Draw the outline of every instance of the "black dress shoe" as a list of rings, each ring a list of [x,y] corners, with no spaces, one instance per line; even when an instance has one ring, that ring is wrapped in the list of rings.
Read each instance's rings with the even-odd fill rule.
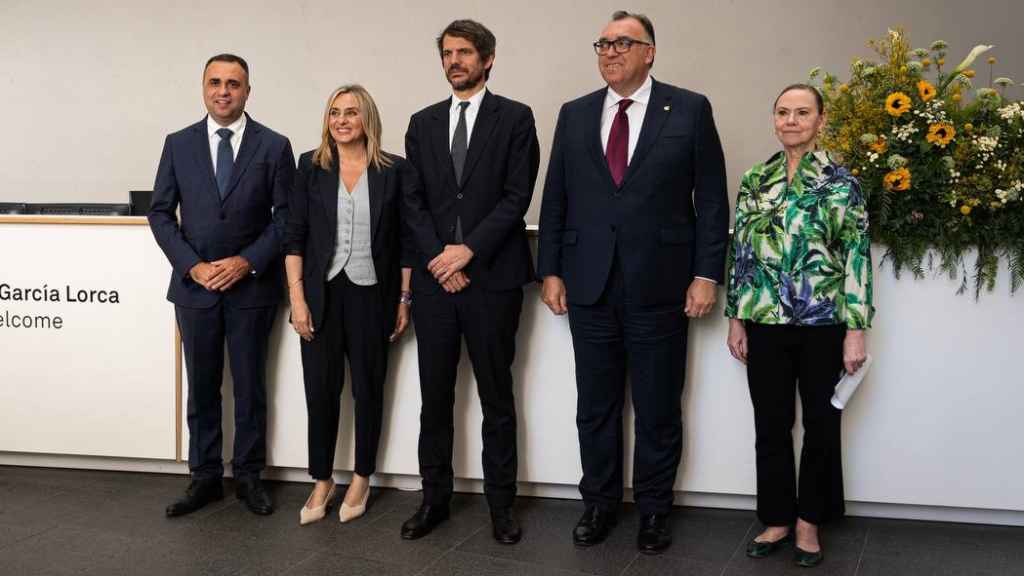
[[[491,509],[491,514],[493,534],[494,539],[500,543],[509,545],[518,543],[521,538],[522,532],[519,524],[513,516],[510,508]]]
[[[165,512],[167,517],[178,517],[196,511],[209,503],[223,498],[223,490],[222,481],[220,477],[211,479],[193,479],[186,490],[185,495],[180,499],[167,506]]]
[[[588,505],[584,513],[573,530],[573,541],[575,545],[585,547],[597,544],[605,540],[611,528],[616,522],[615,514],[609,510],[595,505]]]
[[[822,551],[814,552],[809,552],[802,549],[796,545],[795,550],[794,563],[798,566],[807,568],[816,566],[821,563],[823,559],[823,555]]]
[[[667,514],[654,514],[642,515],[641,519],[637,543],[638,549],[641,553],[654,555],[659,554],[671,545],[671,535],[667,521]]]
[[[773,541],[761,541],[751,540],[747,545],[746,555],[751,558],[763,558],[768,556],[783,546],[793,541],[792,530],[779,540]]]
[[[274,510],[272,502],[270,497],[259,478],[251,476],[240,477],[235,479],[236,485],[236,497],[244,502],[245,506],[253,513],[259,515],[268,515],[272,514]]]
[[[447,506],[442,507],[423,504],[413,516],[403,523],[401,530],[401,538],[408,540],[412,540],[420,538],[427,535],[438,525],[449,517],[449,510]]]

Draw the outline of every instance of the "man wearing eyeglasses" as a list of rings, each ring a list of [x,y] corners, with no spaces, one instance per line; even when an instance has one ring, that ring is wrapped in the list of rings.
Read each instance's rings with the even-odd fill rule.
[[[633,493],[641,518],[637,544],[640,551],[657,555],[671,544],[667,518],[673,503],[673,489],[682,449],[681,395],[685,376],[688,319],[705,316],[715,303],[717,286],[722,280],[728,232],[728,203],[723,153],[708,100],[702,95],[653,80],[649,74],[656,54],[654,27],[646,15],[616,12],[594,45],[600,73],[607,87],[562,105],[558,119],[541,207],[538,273],[543,279],[542,299],[555,315],[568,313],[575,355],[578,393],[577,419],[583,474],[579,486],[586,510],[573,531],[574,544],[588,547],[604,540],[615,521],[623,495],[622,411],[627,373],[630,379],[635,417]]]

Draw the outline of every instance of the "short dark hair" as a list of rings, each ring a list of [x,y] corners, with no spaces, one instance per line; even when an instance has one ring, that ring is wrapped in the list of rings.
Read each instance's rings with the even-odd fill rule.
[[[249,67],[246,61],[242,57],[228,53],[224,53],[215,55],[208,59],[204,67],[204,73],[211,63],[216,62],[236,63],[244,70],[247,76],[249,76]]]
[[[649,38],[652,45],[656,45],[654,28],[651,20],[645,14],[637,13],[631,13],[627,11],[620,10],[612,13],[612,21],[617,21],[629,18],[636,20],[641,24]]]
[[[817,110],[820,115],[824,112],[824,105],[823,98],[819,90],[815,87],[809,84],[803,83],[795,83],[787,86],[779,93],[773,104],[772,108],[774,109],[782,95],[790,91],[799,90],[808,91],[812,93],[815,99]]]
[[[439,53],[443,52],[443,42],[445,35],[465,39],[471,43],[480,55],[482,62],[495,55],[496,39],[493,33],[481,23],[470,19],[462,19],[451,22],[440,34],[436,40]],[[490,67],[485,69],[485,79],[489,79]]]

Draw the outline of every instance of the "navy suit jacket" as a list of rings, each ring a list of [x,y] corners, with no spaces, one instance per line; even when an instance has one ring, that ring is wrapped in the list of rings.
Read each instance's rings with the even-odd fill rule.
[[[248,116],[226,196],[221,200],[213,170],[206,119],[167,136],[157,173],[148,220],[157,242],[173,267],[167,298],[172,302],[186,308],[209,308],[222,301],[235,309],[275,305],[281,300],[283,283],[282,244],[287,217],[287,197],[294,178],[295,160],[287,138],[254,121]],[[224,292],[211,292],[192,280],[189,274],[192,267],[201,262],[208,262],[236,255],[244,257],[253,268],[253,273]]]
[[[654,80],[639,138],[622,184],[615,187],[601,146],[600,125],[607,87],[563,105],[559,113],[541,206],[538,273],[541,277],[558,276],[564,280],[569,304],[591,305],[601,297],[617,254],[630,301],[644,306],[683,303],[687,287],[695,275],[722,282],[728,233],[728,201],[724,157],[707,97]]]
[[[449,145],[449,124],[450,98],[428,107],[412,116],[405,138],[407,158],[419,175],[421,186],[409,189],[403,196],[403,216],[409,228],[416,256],[412,277],[413,292],[436,292],[442,288],[425,267],[448,244],[455,244],[456,220],[460,217],[464,234],[463,241],[475,254],[465,271],[474,285],[493,290],[515,289],[534,280],[533,262],[525,230],[524,217],[531,201],[539,164],[539,150],[533,114],[528,106],[488,92],[483,97],[471,136],[461,186],[456,180]]]

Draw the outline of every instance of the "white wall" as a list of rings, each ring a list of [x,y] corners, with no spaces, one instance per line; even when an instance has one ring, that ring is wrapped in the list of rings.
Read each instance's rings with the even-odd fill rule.
[[[803,78],[816,64],[843,73],[854,56],[869,56],[866,40],[884,36],[888,27],[905,24],[916,47],[941,38],[952,46],[948,60],[956,62],[977,43],[996,44],[997,74],[1024,80],[1024,39],[1019,31],[1024,4],[1010,0],[959,1],[867,0],[770,0],[612,1],[518,0],[514,2],[432,1],[353,2],[317,0],[289,2],[120,1],[0,0],[0,123],[6,136],[0,140],[0,201],[73,201],[126,202],[128,189],[151,189],[164,135],[200,119],[204,113],[200,90],[202,64],[213,53],[231,51],[246,57],[252,68],[253,93],[248,108],[255,118],[290,137],[297,153],[317,144],[323,101],[337,84],[360,81],[373,93],[383,113],[386,148],[401,153],[408,116],[447,95],[447,88],[432,41],[450,20],[464,16],[481,20],[498,36],[498,48],[491,89],[533,106],[542,148],[541,183],[559,104],[601,86],[591,45],[613,10],[623,8],[647,13],[654,21],[658,43],[655,77],[702,92],[711,98],[726,151],[731,187],[747,167],[771,154],[776,144],[769,129],[768,107],[780,87]],[[539,185],[527,221],[536,222],[541,192]],[[984,66],[978,78],[989,76]]]

